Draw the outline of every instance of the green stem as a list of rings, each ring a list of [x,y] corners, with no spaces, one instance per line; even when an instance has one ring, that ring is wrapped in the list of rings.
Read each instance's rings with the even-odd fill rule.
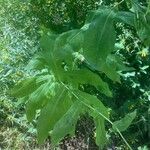
[[[112,125],[113,125],[113,122],[101,113],[95,109],[91,106],[80,100],[78,96],[68,87],[62,82],[61,82],[66,89],[73,95],[74,95],[77,100],[78,100],[84,105],[94,111],[95,111],[102,117]],[[115,126],[116,130],[120,136],[123,140],[124,142],[130,150],[132,150],[132,149],[129,144],[123,136],[122,134],[117,127],[116,128]],[[85,99],[84,96],[83,98]]]

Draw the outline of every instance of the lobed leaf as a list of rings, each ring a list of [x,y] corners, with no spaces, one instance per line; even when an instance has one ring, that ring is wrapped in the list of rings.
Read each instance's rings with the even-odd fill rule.
[[[78,95],[79,99],[83,104],[84,105],[88,108],[87,110],[89,113],[93,118],[95,123],[96,129],[96,144],[101,147],[105,147],[103,146],[105,145],[107,141],[105,128],[104,117],[109,118],[108,112],[107,109],[100,100],[96,98],[96,97],[86,93],[79,91],[74,92]]]
[[[68,95],[65,89],[61,86],[57,89],[56,95],[50,100],[49,101],[46,106],[42,108],[40,115],[38,119],[37,127],[38,139],[39,143],[43,143],[44,141],[47,137],[49,133],[54,127],[57,122],[58,121],[59,121],[68,110],[70,107],[72,103],[69,96]]]

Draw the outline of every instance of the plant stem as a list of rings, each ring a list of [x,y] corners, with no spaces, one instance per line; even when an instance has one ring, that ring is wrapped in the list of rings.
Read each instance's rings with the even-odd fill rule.
[[[75,96],[77,100],[78,100],[84,105],[94,111],[95,111],[102,117],[112,125],[113,125],[113,122],[101,113],[95,109],[91,106],[80,100],[80,98],[68,87],[62,82],[61,82],[66,89],[74,96]],[[132,149],[129,144],[123,136],[122,134],[117,127],[115,127],[118,133],[123,140],[124,142],[130,150],[132,150]],[[84,96],[83,98],[85,99]]]

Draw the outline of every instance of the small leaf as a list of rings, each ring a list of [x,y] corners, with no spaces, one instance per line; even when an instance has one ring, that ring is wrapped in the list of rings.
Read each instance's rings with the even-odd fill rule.
[[[136,116],[136,111],[133,112],[128,114],[123,118],[120,120],[114,122],[112,127],[116,132],[117,130],[117,129],[121,132],[126,130],[130,125],[135,118]]]

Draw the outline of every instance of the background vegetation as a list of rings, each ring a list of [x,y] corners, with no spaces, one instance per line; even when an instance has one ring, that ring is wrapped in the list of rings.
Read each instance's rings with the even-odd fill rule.
[[[14,0],[0,0],[0,79],[0,149],[51,149],[50,138],[42,145],[37,144],[35,125],[36,127],[36,122],[29,123],[26,118],[24,104],[23,104],[9,94],[9,90],[21,79],[32,76],[36,73],[28,71],[27,64],[36,53],[41,50],[39,44],[40,38],[44,33],[49,32],[58,34],[73,29],[79,29],[84,25],[87,14],[90,10],[97,10],[100,5],[105,5],[114,6],[121,1],[79,0],[81,1],[75,0],[30,0],[26,1]],[[141,32],[138,34],[136,30],[130,26],[122,23],[117,23],[115,27],[117,34],[116,50],[115,54],[121,58],[126,66],[132,68],[128,70],[130,71],[120,72],[121,78],[121,83],[112,82],[103,75],[103,79],[109,83],[113,96],[111,99],[99,93],[98,98],[104,97],[104,102],[103,103],[109,107],[111,116],[110,117],[113,122],[123,117],[128,113],[137,110],[137,115],[135,119],[127,130],[123,132],[123,135],[133,149],[146,150],[150,148],[150,89],[149,85],[150,81],[150,72],[149,41],[143,37]],[[60,149],[88,149],[98,149],[95,143],[95,137],[94,133],[95,127],[91,117],[87,115],[83,115],[79,120],[76,127],[76,136],[73,138],[66,137],[60,144]],[[107,131],[107,138],[110,140],[107,148],[116,149],[128,149],[118,135],[111,130]],[[123,1],[118,6],[118,10],[131,10],[130,1]],[[149,7],[148,1],[141,0],[143,1],[138,1],[138,3],[142,9]],[[87,86],[87,91],[93,94],[95,93],[95,89]],[[149,38],[149,29],[146,32]]]

